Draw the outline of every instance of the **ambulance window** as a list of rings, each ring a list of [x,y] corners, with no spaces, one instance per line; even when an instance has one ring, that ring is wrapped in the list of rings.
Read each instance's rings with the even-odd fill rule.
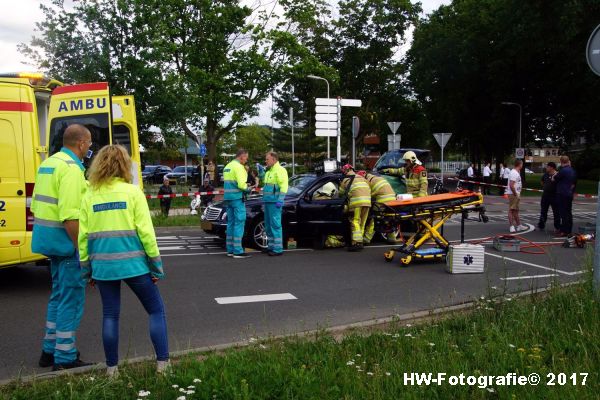
[[[93,143],[90,149],[96,154],[103,147],[109,144],[109,135],[108,114],[94,114],[90,115],[74,116],[53,119],[50,127],[49,144],[49,156],[59,151],[62,147],[63,138],[65,129],[70,125],[75,123],[84,125],[89,129],[91,134]],[[87,167],[91,160],[86,159],[84,163]]]
[[[131,142],[130,131],[128,127],[124,125],[113,125],[113,137],[112,144],[118,144],[124,146],[127,150],[128,153],[131,157]]]

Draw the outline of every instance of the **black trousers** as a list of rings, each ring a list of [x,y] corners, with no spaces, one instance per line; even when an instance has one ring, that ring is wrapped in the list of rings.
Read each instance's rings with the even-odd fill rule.
[[[561,221],[556,199],[556,195],[542,195],[541,202],[541,209],[538,227],[544,230],[548,215],[548,210],[551,206],[553,214],[554,226],[555,230],[561,230]]]
[[[161,209],[164,216],[166,217],[169,215],[170,205],[171,207],[171,202],[169,201],[167,202],[161,202]]]
[[[482,194],[487,195],[491,194],[490,187],[491,186],[483,185],[482,190]],[[492,183],[491,182],[491,177],[489,176],[485,176],[487,177],[483,177],[483,183],[488,184]]]
[[[572,211],[572,203],[573,199],[572,196],[558,195],[556,196],[560,219],[560,231],[564,233],[568,234],[572,233],[573,222]]]

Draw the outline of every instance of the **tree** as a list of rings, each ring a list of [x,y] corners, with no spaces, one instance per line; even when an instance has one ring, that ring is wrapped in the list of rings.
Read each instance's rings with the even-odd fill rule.
[[[269,149],[269,143],[271,134],[269,128],[256,124],[252,124],[245,126],[239,126],[235,131],[236,147],[246,149],[249,153],[250,160],[263,163],[265,152]]]
[[[205,129],[209,160],[215,160],[217,141],[247,118],[257,114],[258,106],[268,95],[272,88],[296,70],[319,64],[315,58],[286,31],[270,28],[271,14],[247,7],[234,0],[140,0],[124,1],[102,0],[82,0],[76,4],[73,11],[65,11],[61,0],[54,0],[52,7],[42,7],[46,18],[37,25],[41,36],[34,39],[30,46],[22,46],[23,52],[33,57],[39,66],[66,80],[108,80],[116,92],[135,91],[140,120],[146,126],[157,125],[166,136],[182,132],[197,141],[196,132]]]
[[[450,131],[454,133],[452,146],[464,149],[476,160],[495,158],[501,161],[516,145],[519,116],[517,108],[502,106],[502,101],[518,102],[523,108],[523,145],[538,138],[544,141],[549,137],[566,145],[577,132],[583,131],[598,138],[600,118],[598,113],[600,81],[588,71],[582,50],[589,34],[597,23],[600,2],[592,0],[565,2],[557,0],[520,2],[515,0],[455,0],[450,6],[443,6],[417,25],[412,46],[409,52],[410,81],[434,131]]]

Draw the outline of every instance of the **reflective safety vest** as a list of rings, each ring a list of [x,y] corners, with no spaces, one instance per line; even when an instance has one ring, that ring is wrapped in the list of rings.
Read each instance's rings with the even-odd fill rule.
[[[247,190],[247,172],[242,164],[236,159],[227,164],[223,170],[224,188],[224,200],[237,200],[242,199],[243,195]]]
[[[263,201],[271,203],[278,202],[283,202],[288,189],[288,177],[287,170],[280,165],[278,161],[275,164],[267,169],[264,179],[263,194]]]
[[[340,185],[339,191],[340,195],[348,194],[348,209],[352,210],[359,207],[371,207],[371,191],[368,183],[363,177],[352,172],[348,172]]]
[[[387,180],[383,177],[367,173],[365,177],[370,187],[371,191],[371,195],[375,202],[380,203],[384,203],[396,200],[396,194],[395,192]]]
[[[50,256],[72,256],[75,252],[75,247],[64,226],[63,222],[67,220],[79,220],[81,200],[87,189],[87,182],[84,175],[84,165],[72,151],[63,147],[60,152],[56,153],[42,162],[37,173],[31,208],[34,215],[34,225],[32,235],[32,252]]]
[[[114,178],[110,182],[98,188],[90,188],[82,200],[78,239],[81,265],[88,276],[91,268],[91,277],[96,280],[113,280],[124,279],[150,273],[153,277],[162,278],[164,274],[161,259],[147,202],[144,194],[138,186],[127,183],[122,178]]]
[[[411,194],[415,197],[421,197],[429,195],[427,191],[428,187],[427,172],[425,168],[421,165],[416,165],[412,168],[390,168],[385,170],[391,175],[401,176],[406,174],[405,181],[407,189],[407,193]]]

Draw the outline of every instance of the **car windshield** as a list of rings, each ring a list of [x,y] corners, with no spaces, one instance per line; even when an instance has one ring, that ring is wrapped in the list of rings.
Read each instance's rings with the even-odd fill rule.
[[[299,176],[294,176],[289,179],[288,195],[298,195],[308,187],[317,177],[313,175],[301,175]]]
[[[179,166],[172,170],[173,173],[185,173],[186,171],[186,167],[184,166]],[[191,173],[192,172],[194,167],[188,166],[187,168],[187,172]]]
[[[387,167],[402,167],[405,165],[405,161],[402,158],[404,152],[398,151],[393,151],[389,152],[386,152],[377,162],[375,166],[376,169]]]
[[[155,171],[158,167],[159,166],[145,166],[144,170],[143,171],[143,172],[150,173]]]

